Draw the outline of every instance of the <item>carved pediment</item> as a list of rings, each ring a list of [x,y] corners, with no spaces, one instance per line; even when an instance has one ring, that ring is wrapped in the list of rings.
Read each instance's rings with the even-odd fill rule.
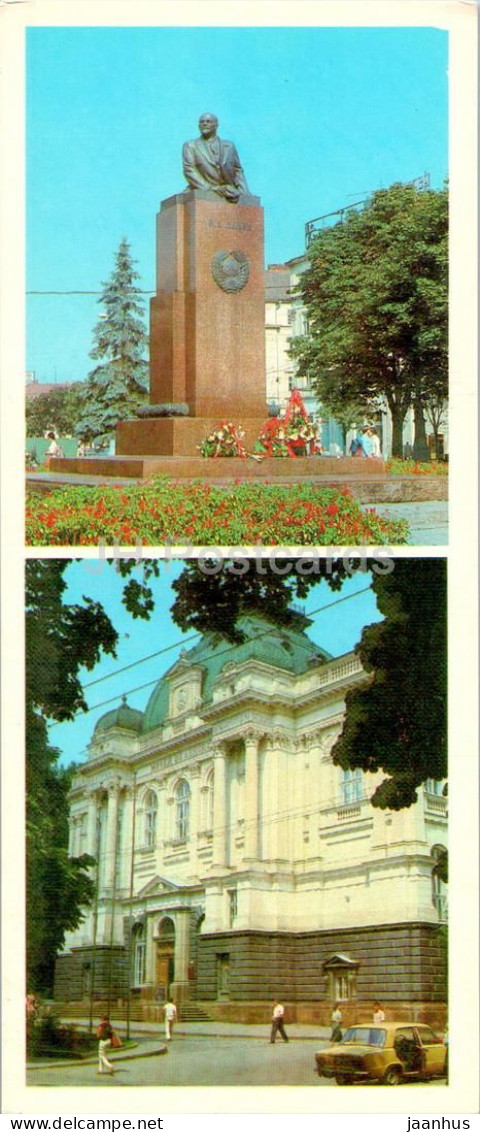
[[[182,887],[164,878],[157,875],[153,878],[138,892],[137,897],[141,897],[165,893],[176,893]]]
[[[358,967],[358,961],[353,960],[350,956],[339,953],[335,953],[328,959],[323,964],[324,969],[341,968],[350,968],[350,969]]]

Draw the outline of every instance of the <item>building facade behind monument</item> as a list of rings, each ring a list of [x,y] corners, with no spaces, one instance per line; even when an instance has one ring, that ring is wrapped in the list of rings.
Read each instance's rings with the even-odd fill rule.
[[[293,338],[308,334],[308,320],[302,297],[294,291],[309,263],[308,252],[280,264],[269,265],[265,272],[265,317],[266,385],[267,403],[284,411],[293,388],[298,388],[302,394],[307,410],[312,418],[321,422],[320,437],[325,454],[337,455],[348,454],[350,442],[356,431],[354,427],[345,435],[342,428],[322,406],[308,378],[297,376],[295,359],[289,353]],[[392,425],[391,414],[385,399],[374,418],[375,425],[380,434],[383,458],[390,458],[392,449]],[[403,430],[403,454],[405,458],[412,456],[414,440],[414,413],[411,407],[406,413]],[[439,457],[448,456],[449,446],[448,408],[446,404],[439,426]],[[427,442],[432,454],[436,454],[432,422],[425,416]],[[370,416],[366,415],[356,423],[359,428]]]
[[[71,792],[70,854],[91,853],[98,859],[97,896],[80,927],[69,936],[57,963],[56,998],[65,1001],[88,999],[126,1000],[129,985],[149,1017],[170,992],[178,1003],[201,1002],[218,1015],[264,1019],[263,1003],[280,995],[301,1018],[329,1019],[332,1001],[340,1000],[351,1017],[369,1016],[371,1000],[379,997],[396,1016],[415,1010],[432,1021],[440,1017],[445,994],[445,971],[441,925],[446,917],[445,895],[431,873],[437,854],[446,841],[445,800],[436,782],[421,790],[415,807],[395,813],[372,808],[369,799],[377,778],[335,768],[329,754],[342,725],[346,692],[366,679],[354,653],[333,660],[307,638],[305,618],[290,629],[276,627],[256,614],[241,622],[248,636],[244,644],[226,649],[225,642],[205,637],[160,679],[143,714],[124,703],[98,721],[89,748],[89,759],[76,775]]]

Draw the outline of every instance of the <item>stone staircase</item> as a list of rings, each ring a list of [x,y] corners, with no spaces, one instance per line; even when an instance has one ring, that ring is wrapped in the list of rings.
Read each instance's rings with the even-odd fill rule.
[[[150,1002],[133,1001],[130,1007],[130,1022],[158,1022],[163,1021],[163,1006]],[[89,1003],[84,1001],[76,1001],[67,1003],[52,1003],[53,1008],[60,1018],[66,1018],[74,1020],[78,1018],[84,1019],[89,1017],[90,1011]],[[178,1010],[180,1022],[208,1022],[213,1020],[205,1010],[194,1002],[188,1002],[181,1005]],[[115,1002],[110,1005],[110,1018],[114,1021],[125,1021],[127,1014],[126,1003],[119,1005]],[[94,1001],[93,1020],[95,1026],[103,1014],[108,1012],[107,1001]]]
[[[192,1002],[182,1004],[179,1010],[179,1022],[210,1022],[212,1019],[203,1008]]]

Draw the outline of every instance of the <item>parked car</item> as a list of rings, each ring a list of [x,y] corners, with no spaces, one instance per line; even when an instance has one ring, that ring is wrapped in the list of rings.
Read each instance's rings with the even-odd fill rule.
[[[339,1085],[349,1085],[357,1081],[378,1082],[388,1085],[397,1085],[404,1081],[445,1076],[446,1048],[441,1039],[429,1026],[412,1022],[392,1022],[379,1025],[360,1024],[347,1028],[340,1043],[331,1043],[327,1048],[315,1054],[316,1070],[319,1076],[333,1077]]]

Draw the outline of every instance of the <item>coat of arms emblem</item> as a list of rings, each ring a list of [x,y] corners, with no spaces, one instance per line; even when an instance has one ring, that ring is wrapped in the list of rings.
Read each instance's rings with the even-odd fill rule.
[[[212,274],[215,281],[220,288],[227,292],[235,292],[241,290],[247,283],[249,276],[249,262],[247,257],[242,251],[226,251],[220,250],[214,255],[212,263]]]

